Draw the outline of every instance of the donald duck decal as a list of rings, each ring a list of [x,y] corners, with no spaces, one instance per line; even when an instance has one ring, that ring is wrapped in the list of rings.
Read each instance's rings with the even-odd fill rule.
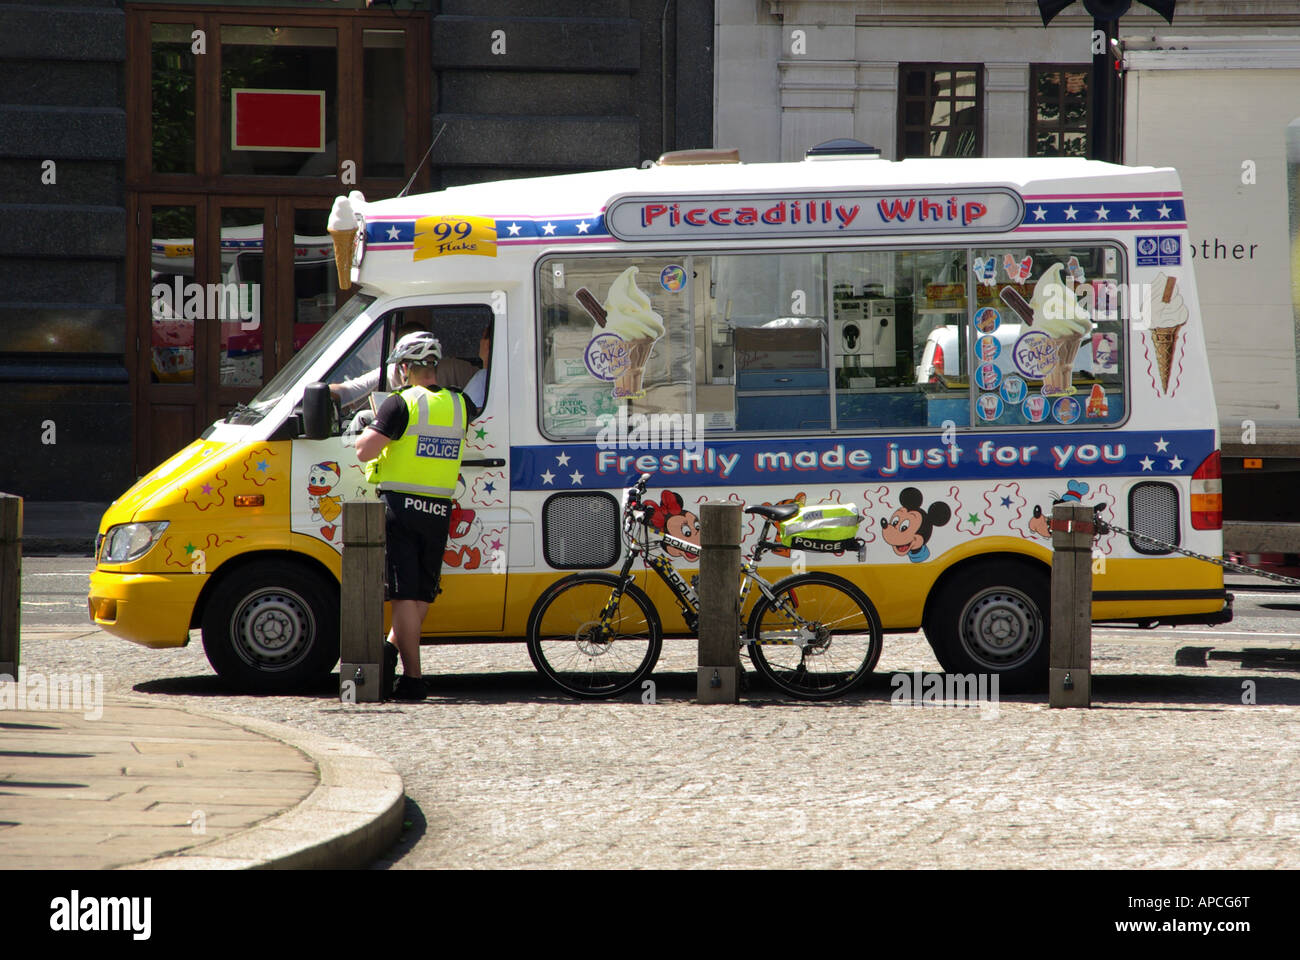
[[[307,489],[309,496],[308,501],[313,521],[323,523],[319,530],[326,540],[333,541],[338,528],[336,521],[342,512],[341,496],[331,493],[339,482],[341,476],[339,463],[335,461],[323,461],[312,466],[309,472]]]

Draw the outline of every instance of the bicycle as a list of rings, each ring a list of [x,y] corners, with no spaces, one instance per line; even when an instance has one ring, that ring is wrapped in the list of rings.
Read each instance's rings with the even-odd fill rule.
[[[662,646],[662,626],[658,611],[647,594],[633,581],[632,567],[640,556],[675,596],[690,636],[698,633],[698,598],[693,587],[673,567],[665,552],[670,547],[698,557],[701,547],[653,527],[649,510],[642,502],[650,474],[643,474],[625,495],[621,532],[628,553],[619,573],[583,572],[555,582],[536,602],[529,618],[528,651],[537,670],[574,697],[595,699],[615,697],[638,686],[655,669]],[[753,586],[760,592],[739,641],[748,644],[749,659],[757,671],[776,687],[796,698],[814,700],[836,698],[854,687],[874,669],[882,648],[882,628],[873,603],[855,584],[832,573],[816,572],[791,575],[771,584],[757,572],[763,554],[786,546],[768,539],[774,525],[787,521],[801,509],[798,504],[749,506],[744,511],[765,521],[756,546],[742,559],[741,610]]]

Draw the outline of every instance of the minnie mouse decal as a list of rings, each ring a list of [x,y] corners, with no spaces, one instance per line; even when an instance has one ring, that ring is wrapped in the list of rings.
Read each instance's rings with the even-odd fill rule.
[[[899,493],[900,508],[890,517],[882,517],[882,537],[898,556],[907,556],[911,562],[923,562],[929,558],[930,552],[927,544],[935,527],[947,524],[951,517],[951,509],[945,502],[934,502],[925,511],[921,510],[923,495],[919,489],[910,486]]]
[[[696,514],[685,509],[681,497],[675,492],[664,490],[660,501],[646,500],[644,505],[651,510],[650,521],[653,527],[680,539],[696,545],[700,544],[699,520]],[[689,553],[679,548],[665,544],[665,551],[672,556],[698,560],[698,555]]]

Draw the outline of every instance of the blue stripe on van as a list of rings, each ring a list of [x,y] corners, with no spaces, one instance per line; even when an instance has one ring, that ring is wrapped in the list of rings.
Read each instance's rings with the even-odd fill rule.
[[[687,444],[665,442],[661,449],[635,448],[579,442],[511,447],[511,482],[513,490],[615,489],[623,487],[630,473],[651,472],[655,484],[673,483],[694,486],[737,486],[826,483],[879,483],[1054,478],[1063,481],[1084,477],[1128,477],[1151,480],[1190,476],[1214,450],[1214,430],[1110,431],[1089,432],[1028,432],[1016,434],[959,434],[952,448],[942,443],[938,434],[924,437],[772,438]]]

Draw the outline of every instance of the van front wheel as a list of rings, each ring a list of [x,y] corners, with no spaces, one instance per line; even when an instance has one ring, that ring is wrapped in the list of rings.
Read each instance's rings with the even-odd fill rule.
[[[205,654],[220,677],[249,692],[283,693],[301,689],[326,677],[339,659],[339,603],[337,591],[318,574],[284,562],[258,561],[238,569],[221,582],[206,606],[201,623]]]
[[[956,574],[933,600],[924,630],[940,664],[949,673],[998,674],[1000,689],[1010,692],[1030,692],[1046,690],[1049,664],[1050,580],[1046,572],[1026,564],[1002,561],[968,568]]]

